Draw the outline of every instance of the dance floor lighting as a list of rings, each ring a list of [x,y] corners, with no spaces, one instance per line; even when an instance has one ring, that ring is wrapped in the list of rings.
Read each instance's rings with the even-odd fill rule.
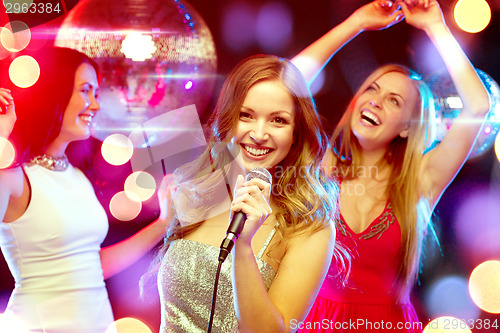
[[[146,172],[142,171],[138,171],[133,173],[126,178],[124,188],[125,192],[130,199],[134,200],[138,199],[141,201],[145,201],[149,199],[154,193],[156,189],[156,183],[154,177],[150,174]]]
[[[121,51],[126,57],[135,61],[143,61],[147,59],[151,59],[153,54],[155,53],[157,49],[153,40],[151,36],[142,34],[137,32],[132,32],[127,34],[122,43]]]
[[[469,281],[469,291],[472,298],[476,304],[478,306],[483,310],[490,313],[500,313],[500,261],[493,260],[484,262],[476,267],[471,274]]]
[[[285,3],[272,2],[262,5],[257,16],[256,29],[256,39],[260,47],[265,51],[269,53],[278,54],[282,53],[282,51],[288,44],[292,38],[293,24],[293,15],[290,9]]]
[[[468,282],[466,278],[459,276],[446,276],[434,282],[426,292],[425,300],[426,308],[430,317],[435,318],[441,316],[453,316],[457,318],[464,318],[475,319],[479,317],[480,313],[480,309],[475,305],[470,296],[468,290]]]
[[[128,137],[124,135],[120,134],[112,134],[107,137],[103,142],[101,148],[101,152],[103,157],[109,164],[117,166],[118,165],[123,165],[129,161],[133,154],[134,148],[132,143]]]
[[[224,12],[222,22],[222,39],[226,47],[235,52],[243,52],[255,45],[256,39],[255,33],[256,29],[256,12],[254,8],[248,4],[243,2],[229,2]]]
[[[130,221],[138,216],[142,208],[142,204],[139,198],[130,199],[129,195],[133,196],[133,193],[126,194],[125,191],[122,191],[117,193],[111,198],[109,206],[111,214],[117,219],[121,221]]]
[[[145,324],[140,320],[133,318],[127,317],[116,320],[114,324],[105,333],[152,333],[152,330]]]
[[[500,135],[496,135],[498,136],[496,137],[494,147],[496,156],[498,161],[500,162]]]
[[[483,0],[461,0],[456,3],[454,10],[454,18],[458,26],[463,30],[470,33],[476,33],[481,31],[489,24],[491,17],[491,10],[487,2]]]
[[[9,67],[9,76],[11,81],[17,86],[21,88],[26,88],[31,86],[36,83],[39,77],[40,73],[40,68],[36,60],[30,56],[24,55],[20,56],[13,60]]]
[[[460,249],[464,259],[471,263],[474,266],[486,260],[490,260],[496,258],[500,252],[500,225],[498,222],[498,216],[500,216],[500,207],[498,203],[500,200],[500,192],[487,189],[476,189],[470,191],[467,196],[459,205],[454,217],[453,228],[457,241],[457,245]],[[481,227],[478,227],[477,221],[481,221]]]
[[[8,140],[4,138],[0,137],[0,169],[6,168],[10,166],[14,160],[15,156],[15,149],[11,142]]]
[[[19,52],[27,47],[31,40],[31,32],[28,26],[24,22],[18,21],[13,21],[8,23],[1,29],[0,34],[0,40],[4,48],[11,52]]]
[[[423,333],[472,333],[467,324],[467,323],[462,320],[449,316],[443,316],[430,321],[428,325],[424,328]]]

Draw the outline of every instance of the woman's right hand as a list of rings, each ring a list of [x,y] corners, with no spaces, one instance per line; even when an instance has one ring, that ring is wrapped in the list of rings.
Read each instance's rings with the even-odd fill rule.
[[[375,0],[359,8],[351,15],[351,19],[357,20],[364,31],[369,30],[380,30],[388,28],[402,21],[404,17],[402,12],[399,8],[393,1],[383,0]]]
[[[7,138],[9,137],[12,131],[17,118],[16,116],[15,109],[14,101],[10,90],[4,88],[0,88],[0,105],[2,110],[0,112],[0,137]]]
[[[162,180],[158,189],[157,195],[159,203],[160,210],[160,214],[159,219],[164,221],[168,224],[171,220],[173,216],[172,208],[172,197],[174,193],[175,195],[177,181],[176,177],[172,174],[166,174]]]

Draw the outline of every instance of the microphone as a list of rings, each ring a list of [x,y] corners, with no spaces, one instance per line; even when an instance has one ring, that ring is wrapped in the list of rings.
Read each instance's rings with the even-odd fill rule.
[[[223,262],[232,249],[236,240],[239,236],[244,226],[246,219],[246,214],[242,212],[235,212],[233,216],[232,220],[227,230],[226,235],[220,247],[219,261]],[[255,178],[261,179],[267,183],[272,185],[272,177],[268,170],[261,167],[257,167],[252,169],[247,173],[245,177],[245,182]]]

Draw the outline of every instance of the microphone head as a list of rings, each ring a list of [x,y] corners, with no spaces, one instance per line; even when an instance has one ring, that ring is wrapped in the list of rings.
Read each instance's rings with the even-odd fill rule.
[[[267,169],[261,167],[258,167],[254,168],[249,171],[248,172],[245,177],[245,181],[248,181],[255,178],[261,179],[267,183],[272,185],[272,176]]]

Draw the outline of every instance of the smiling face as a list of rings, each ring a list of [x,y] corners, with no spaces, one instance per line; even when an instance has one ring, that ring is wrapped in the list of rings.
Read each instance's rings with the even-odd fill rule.
[[[99,86],[96,72],[92,65],[83,62],[76,70],[73,91],[68,104],[65,110],[62,122],[61,130],[57,138],[51,143],[47,149],[47,153],[55,155],[61,155],[64,151],[68,143],[79,140],[84,140],[90,138],[90,126],[93,118],[100,108],[96,98]]]
[[[248,91],[242,105],[235,133],[231,141],[235,144],[241,147],[244,166],[247,171],[255,167],[272,168],[279,164],[287,155],[294,141],[295,116],[294,103],[292,96],[288,91],[279,81],[271,80],[266,80],[255,84]]]
[[[415,108],[418,100],[418,91],[408,76],[399,72],[387,72],[379,77],[358,95],[355,102],[353,112],[351,119],[351,127],[361,146],[365,149],[377,149],[381,148],[385,149],[393,139],[400,136],[404,138],[408,136],[408,131],[412,112]]]

